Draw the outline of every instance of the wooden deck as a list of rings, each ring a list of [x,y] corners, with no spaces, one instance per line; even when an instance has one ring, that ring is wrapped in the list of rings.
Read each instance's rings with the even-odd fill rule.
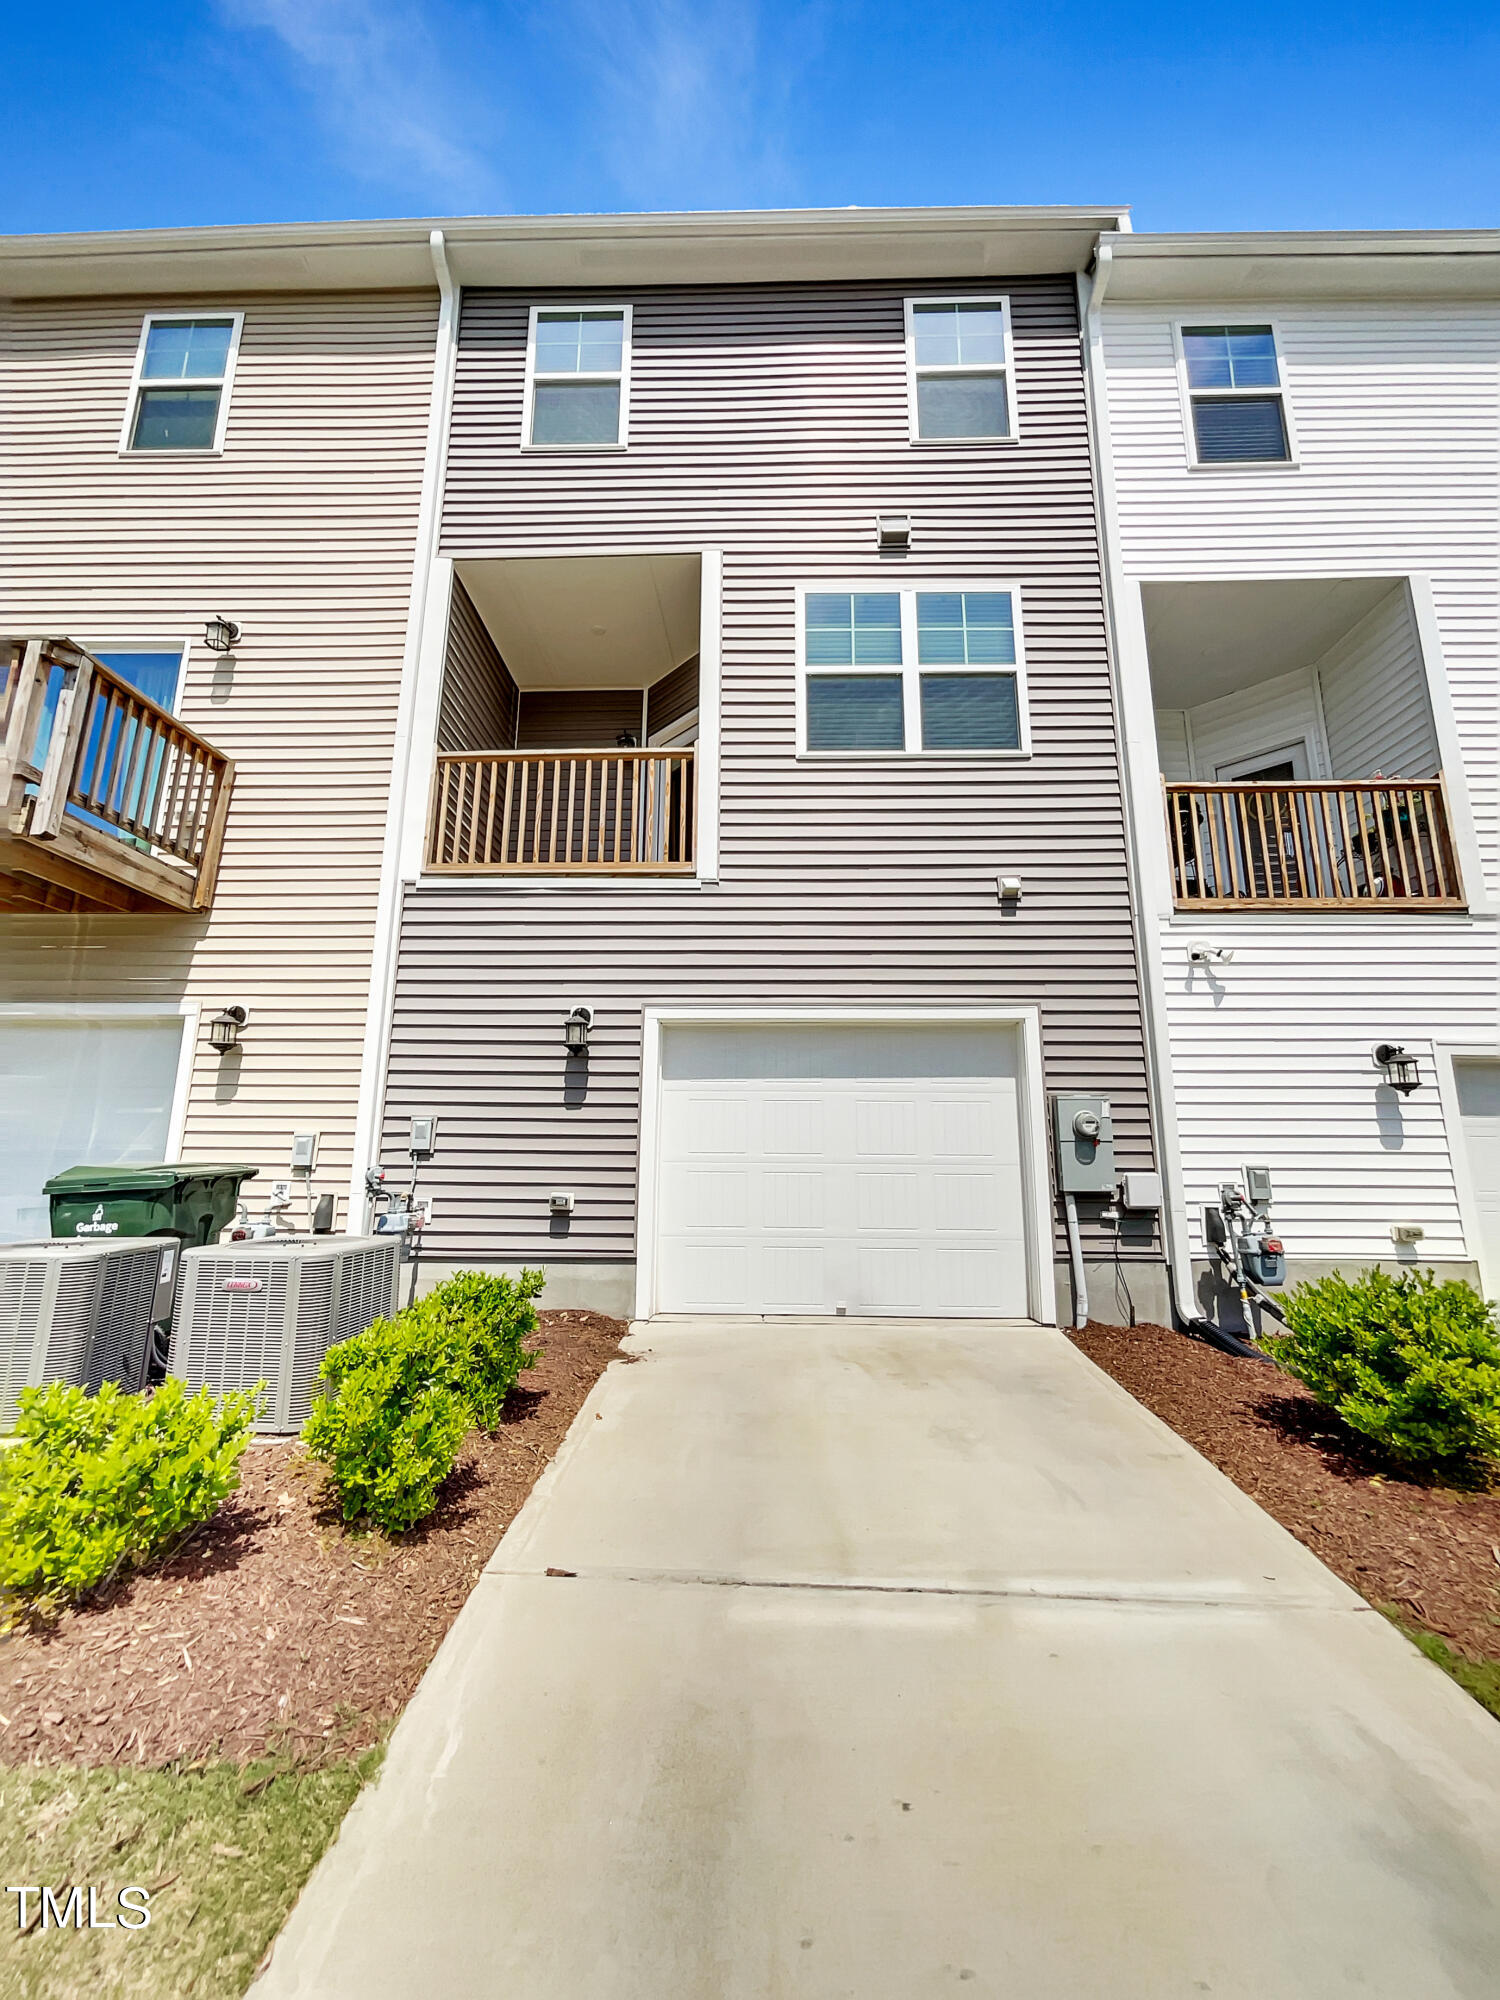
[[[212,904],[233,785],[234,766],[226,756],[99,661],[64,639],[0,639],[6,689],[0,711],[0,909],[69,912],[206,911]]]
[[[693,750],[590,749],[564,752],[469,752],[437,758],[429,820],[428,867],[440,871],[666,875],[693,872],[696,822],[695,758]]]

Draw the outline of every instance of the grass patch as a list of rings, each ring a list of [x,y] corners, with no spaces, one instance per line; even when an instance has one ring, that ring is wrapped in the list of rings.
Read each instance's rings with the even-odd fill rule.
[[[1441,1636],[1413,1623],[1394,1606],[1379,1604],[1378,1609],[1398,1627],[1427,1658],[1439,1666],[1494,1716],[1500,1721],[1500,1659],[1477,1659],[1455,1651]]]
[[[382,1752],[375,1748],[356,1760],[301,1772],[273,1762],[247,1767],[221,1762],[179,1771],[115,1767],[0,1767],[0,1862],[4,1884],[96,1887],[98,1919],[115,1916],[117,1890],[132,1884],[151,1889],[151,1924],[145,1929],[18,1929],[17,1898],[6,1897],[0,1909],[0,1992],[17,2000],[111,2000],[119,1996],[237,2000],[354,1799],[378,1767]]]

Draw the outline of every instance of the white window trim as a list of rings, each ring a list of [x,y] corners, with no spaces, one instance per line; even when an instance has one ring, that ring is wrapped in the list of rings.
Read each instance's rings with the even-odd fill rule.
[[[909,414],[909,442],[926,447],[987,445],[994,446],[1015,444],[1021,438],[1015,376],[1011,302],[1007,294],[931,294],[906,297],[904,305]],[[919,306],[999,306],[1003,320],[1004,350],[1003,372],[1005,379],[1009,429],[1005,434],[970,437],[922,437],[919,428],[917,388],[919,370],[916,363],[915,310]],[[925,365],[919,372],[924,376],[948,375],[958,377],[996,373],[996,363]]]
[[[796,642],[796,754],[799,760],[818,762],[853,760],[906,762],[926,760],[1017,761],[1030,758],[1029,697],[1023,628],[1022,592],[1018,584],[1005,579],[959,580],[932,576],[897,583],[879,575],[852,580],[820,580],[797,584],[795,592]],[[924,670],[918,660],[916,596],[920,593],[981,593],[1007,593],[1011,599],[1016,658],[1014,664],[929,667],[924,671],[981,674],[1008,673],[1016,677],[1020,746],[1014,749],[924,749],[921,745],[920,679]],[[903,679],[904,733],[908,747],[902,750],[815,750],[808,748],[806,686],[809,673],[850,675],[898,673]],[[902,666],[853,666],[842,668],[820,665],[809,668],[806,656],[806,598],[811,594],[898,594],[901,608]]]
[[[244,318],[243,310],[228,310],[221,307],[188,308],[154,310],[144,315],[132,372],[117,455],[134,460],[200,460],[222,455]],[[132,444],[139,400],[143,389],[170,385],[143,377],[148,336],[153,325],[196,320],[228,320],[231,324],[231,336],[223,375],[218,378],[184,378],[184,386],[202,388],[217,387],[220,395],[212,447],[166,450],[137,450]]]
[[[623,452],[628,445],[633,309],[630,303],[597,300],[581,302],[553,301],[531,305],[529,312],[523,395],[522,449],[530,451],[553,453]],[[617,371],[571,373],[564,375],[543,374],[542,382],[618,382],[620,390],[620,418],[618,439],[612,443],[538,443],[533,440],[534,391],[537,381],[535,362],[538,318],[541,313],[618,313],[622,315],[621,369]]]
[[[661,1106],[662,1030],[680,1026],[759,1025],[833,1025],[842,1026],[979,1025],[1011,1028],[1018,1038],[1020,1059],[1017,1087],[1029,1316],[1049,1326],[1054,1320],[1052,1217],[1040,1013],[1035,1006],[868,1008],[837,1006],[643,1008],[643,1025],[636,1237],[636,1319],[648,1320],[656,1310]]]
[[[1173,320],[1172,327],[1175,362],[1184,429],[1184,447],[1189,470],[1213,474],[1234,473],[1276,473],[1300,468],[1300,453],[1285,360],[1285,348],[1278,321],[1268,315],[1205,312]],[[1279,395],[1289,455],[1283,459],[1202,461],[1198,456],[1192,405],[1195,394],[1216,399],[1260,398],[1272,393]],[[1186,329],[1217,325],[1229,327],[1270,326],[1279,378],[1278,389],[1256,388],[1192,391],[1189,381],[1183,336]]]
[[[168,637],[123,637],[116,634],[103,637],[90,636],[79,638],[77,642],[90,655],[133,653],[160,654],[176,651],[179,655],[178,674],[171,701],[166,705],[173,714],[178,714],[187,679],[188,661],[192,640],[178,636]]]

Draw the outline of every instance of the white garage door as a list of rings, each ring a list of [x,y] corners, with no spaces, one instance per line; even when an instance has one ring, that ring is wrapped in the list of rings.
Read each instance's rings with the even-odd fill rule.
[[[1500,1291],[1500,1063],[1456,1059],[1454,1069],[1474,1210],[1472,1220],[1477,1227],[1478,1241],[1469,1243],[1470,1252],[1479,1262],[1486,1292]]]
[[[1019,1052],[1012,1028],[916,1025],[663,1028],[658,1186],[657,1309],[666,1312],[791,1313],[994,1315],[1024,1317],[1028,1312],[1025,1222],[1019,1122]]]

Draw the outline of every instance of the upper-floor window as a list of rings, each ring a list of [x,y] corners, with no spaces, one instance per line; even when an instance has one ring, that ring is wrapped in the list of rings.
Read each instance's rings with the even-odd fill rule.
[[[872,754],[1025,754],[1029,751],[1023,661],[1016,590],[985,583],[880,589],[865,586],[809,587],[800,592],[799,750],[811,753]]]
[[[632,308],[628,306],[533,307],[528,340],[524,443],[528,445],[569,448],[618,448],[626,444]]]
[[[912,437],[919,442],[1010,441],[1016,436],[1013,400],[1010,313],[1008,298],[909,299],[906,303],[909,387]]]
[[[1192,428],[1194,460],[1199,464],[1288,462],[1292,455],[1275,332],[1270,325],[1182,326],[1180,336]]]
[[[233,313],[198,315],[148,314],[143,322],[120,446],[126,452],[217,453],[222,449],[243,314]]]

